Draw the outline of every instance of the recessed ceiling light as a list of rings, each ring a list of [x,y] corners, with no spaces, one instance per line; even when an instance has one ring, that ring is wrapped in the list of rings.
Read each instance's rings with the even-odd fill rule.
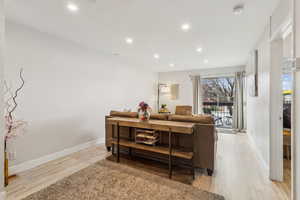
[[[190,27],[191,29],[190,24],[186,23],[184,23],[183,25],[182,23],[181,29],[186,32],[189,31]]]
[[[172,63],[168,65],[171,67],[174,67],[176,65]]]
[[[206,65],[208,62],[208,60],[206,59],[203,61]]]
[[[160,55],[156,53],[152,56],[156,59],[159,59],[160,57]]]
[[[233,9],[233,12],[235,15],[239,15],[243,13],[244,9],[244,4],[240,4],[236,5]]]
[[[132,44],[133,43],[133,39],[128,37],[128,38],[125,39],[126,43],[128,44]]]
[[[195,50],[199,53],[200,53],[204,50],[200,47]]]
[[[72,12],[77,12],[79,9],[78,5],[75,4],[71,2],[70,1],[67,5],[67,8]]]

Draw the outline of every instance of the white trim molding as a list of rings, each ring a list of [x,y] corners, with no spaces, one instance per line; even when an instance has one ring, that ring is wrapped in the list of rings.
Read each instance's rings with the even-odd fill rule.
[[[80,144],[76,146],[65,149],[61,151],[50,154],[36,159],[27,161],[23,163],[9,167],[9,173],[11,174],[15,174],[31,169],[43,164],[71,154],[82,150],[90,147],[94,145],[97,145],[104,144],[105,139],[104,138],[100,138],[86,143]]]
[[[294,95],[293,96],[293,101],[294,103],[292,113],[292,122],[293,120],[292,127],[292,200],[300,200],[300,170],[299,172],[300,164],[300,135],[299,137],[300,129],[300,74],[300,70],[295,70],[293,74],[294,87],[293,90]],[[293,58],[299,58],[300,56],[300,36],[299,38],[300,30],[300,0],[293,0],[293,20],[294,24],[293,31]],[[298,59],[296,59],[295,69],[299,68]]]

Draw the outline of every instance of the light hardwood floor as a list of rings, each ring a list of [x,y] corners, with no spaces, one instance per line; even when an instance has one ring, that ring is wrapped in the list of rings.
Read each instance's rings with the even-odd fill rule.
[[[281,183],[273,182],[269,180],[267,171],[263,169],[255,152],[246,134],[239,134],[235,135],[229,134],[220,134],[219,136],[216,171],[213,178],[198,172],[192,186],[223,195],[228,200],[285,200],[289,199],[290,191],[290,171],[288,167],[288,163],[285,164],[286,168],[286,173],[285,182]],[[95,146],[45,164],[31,170],[18,174],[17,178],[13,179],[10,184],[6,189],[9,200],[17,200],[48,186],[57,181],[72,174],[77,171],[86,167],[110,155],[103,146]]]

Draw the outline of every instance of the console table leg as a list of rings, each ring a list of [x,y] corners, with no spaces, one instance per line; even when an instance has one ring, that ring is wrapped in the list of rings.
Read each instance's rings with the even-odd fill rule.
[[[114,154],[115,151],[115,147],[114,149],[115,145],[113,144],[112,144],[112,155],[115,156],[115,152]]]
[[[115,125],[112,125],[112,140],[116,139],[115,138],[115,133],[114,135],[115,129]],[[111,143],[112,149],[112,154],[114,157],[115,153],[115,148],[113,147],[115,147],[114,143]]]
[[[132,127],[129,127],[129,138],[131,142],[132,140]],[[130,159],[132,156],[132,149],[133,148],[129,147],[129,153]]]
[[[169,177],[171,180],[172,176],[172,133],[170,128],[169,130]]]
[[[117,162],[120,162],[120,128],[118,123],[117,126]]]
[[[192,170],[193,180],[195,180],[195,172],[193,158],[192,160]]]
[[[194,155],[191,161],[192,161],[192,169],[193,171],[192,170],[193,176],[193,180],[195,180],[195,173],[194,160]],[[193,146],[192,144],[193,150],[193,154],[195,152],[194,145],[194,137],[195,131],[193,130],[192,138],[193,138],[192,142]]]

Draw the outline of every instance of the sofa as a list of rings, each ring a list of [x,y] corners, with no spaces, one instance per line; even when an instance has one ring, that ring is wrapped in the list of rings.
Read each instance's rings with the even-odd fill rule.
[[[188,149],[193,147],[194,154],[193,161],[193,166],[196,168],[203,168],[207,170],[208,175],[212,175],[214,171],[215,167],[215,162],[217,146],[217,131],[216,131],[213,118],[209,115],[186,116],[182,115],[168,114],[151,114],[150,120],[160,120],[186,122],[194,123],[194,133],[193,138],[182,135],[174,138],[172,142],[173,145]],[[110,151],[112,146],[112,131],[117,129],[113,129],[112,125],[109,125],[107,119],[113,117],[138,118],[138,113],[134,112],[125,112],[111,111],[109,115],[105,117],[106,131],[105,137],[107,150]],[[126,127],[120,127],[120,137],[128,137],[130,128]],[[168,143],[168,134],[162,134],[161,141],[163,143]],[[142,156],[151,158],[151,155],[144,155]]]

